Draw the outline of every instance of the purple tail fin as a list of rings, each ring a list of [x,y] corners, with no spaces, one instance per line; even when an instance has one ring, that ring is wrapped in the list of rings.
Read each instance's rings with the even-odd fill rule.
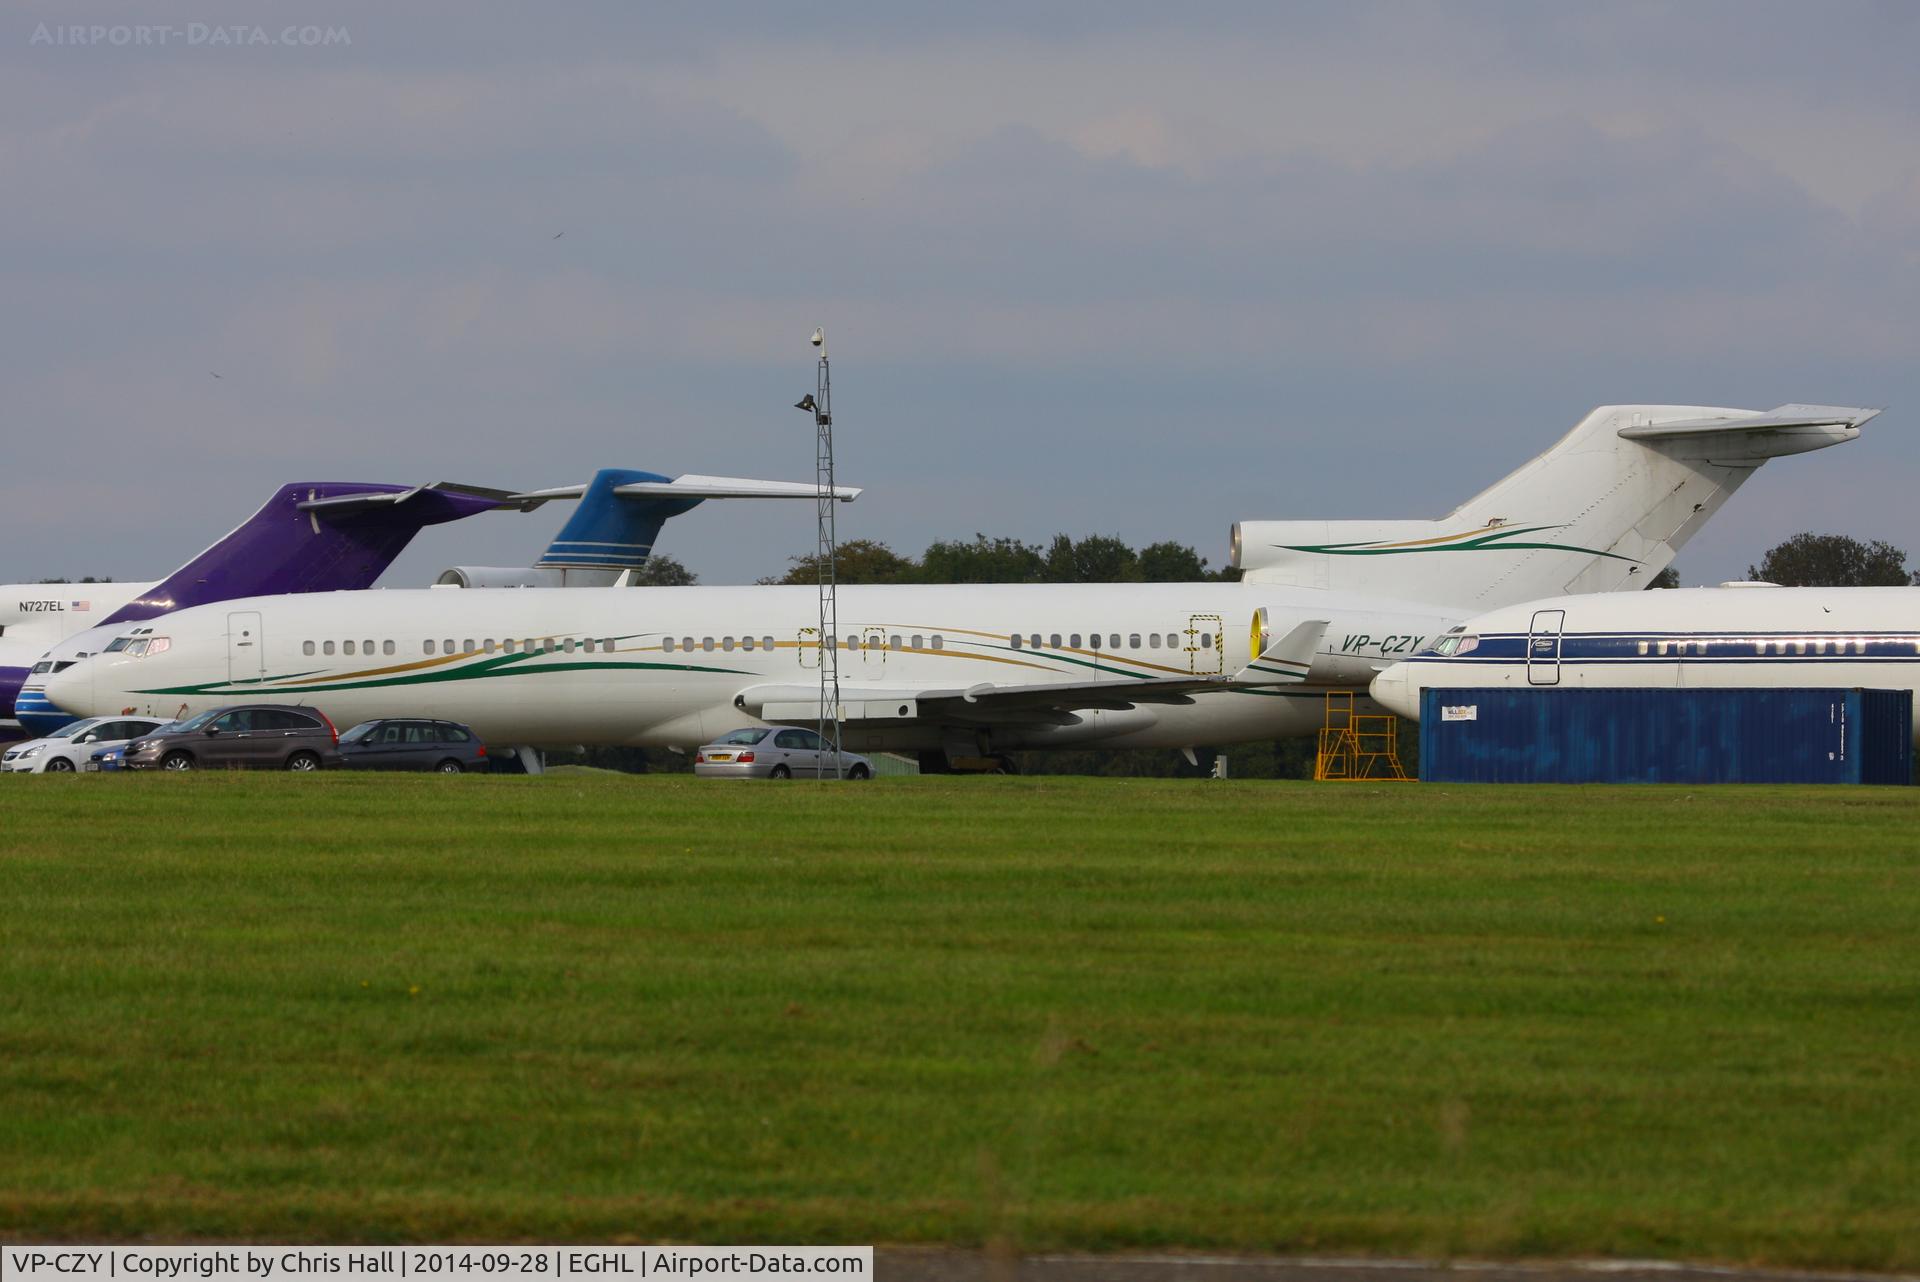
[[[506,492],[447,485],[424,487],[376,484],[326,482],[287,484],[244,523],[144,594],[108,617],[103,624],[140,620],[176,609],[250,596],[369,588],[421,529],[496,508]]]

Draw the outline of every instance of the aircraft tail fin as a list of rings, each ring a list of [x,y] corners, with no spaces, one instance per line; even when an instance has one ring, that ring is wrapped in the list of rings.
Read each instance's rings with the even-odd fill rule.
[[[665,522],[713,498],[815,499],[818,493],[814,484],[688,474],[676,477],[629,469],[601,469],[588,483],[510,495],[507,503],[528,510],[548,501],[577,499],[579,506],[534,566],[538,581],[575,585],[609,585],[643,567]],[[473,586],[495,583],[499,575],[483,567],[457,567],[442,576],[442,582],[463,582]],[[861,492],[856,488],[836,487],[835,498],[849,502]]]
[[[1767,460],[1851,441],[1878,410],[1790,404],[1768,412],[1699,406],[1629,405],[1596,408],[1557,444],[1439,520],[1242,522],[1234,527],[1231,563],[1250,581],[1346,590],[1483,610],[1548,596],[1643,587],[1664,568],[1735,490]]]
[[[140,620],[195,605],[250,596],[369,588],[421,529],[502,506],[508,492],[445,483],[429,486],[321,482],[286,484],[242,524],[140,596],[103,620],[103,624]]]

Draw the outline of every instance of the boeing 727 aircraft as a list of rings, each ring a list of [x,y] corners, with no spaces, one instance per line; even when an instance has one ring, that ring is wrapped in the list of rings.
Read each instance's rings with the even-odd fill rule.
[[[1364,688],[1384,662],[1417,652],[1467,615],[1546,594],[1636,588],[1656,574],[1737,486],[1768,459],[1851,441],[1874,411],[1795,405],[1767,411],[1634,404],[1598,408],[1548,451],[1438,521],[1243,522],[1234,532],[1238,584],[859,586],[840,593],[842,694],[847,748],[920,752],[930,765],[1058,744],[1191,748],[1300,733],[1319,725],[1323,690]],[[644,590],[396,591],[260,598],[177,612],[129,637],[126,645],[51,677],[46,694],[74,715],[131,709],[170,717],[244,699],[312,703],[340,723],[398,714],[458,719],[498,743],[692,746],[746,722],[806,724],[815,717],[821,647],[813,588],[731,587]]]
[[[1547,599],[1492,611],[1456,627],[1424,652],[1384,670],[1371,685],[1374,699],[1397,714],[1418,718],[1424,689],[1493,686],[1553,687],[1720,688],[1785,687],[1910,689],[1920,696],[1920,589],[1904,587],[1831,589],[1742,584],[1711,588]]]

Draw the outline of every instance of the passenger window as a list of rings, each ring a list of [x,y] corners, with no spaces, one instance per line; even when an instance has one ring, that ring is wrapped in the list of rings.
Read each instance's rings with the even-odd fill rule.
[[[1157,632],[1149,635],[1149,648],[1156,649],[1160,648],[1161,640],[1161,636]]]
[[[1082,639],[1080,634],[1071,634],[1068,641],[1069,648],[1077,649],[1081,647]]]
[[[435,640],[428,639],[423,642],[423,654],[431,656],[435,653],[436,647]]]
[[[1100,634],[1096,633],[1089,634],[1089,647],[1096,650],[1102,647],[1102,638]]]
[[[476,642],[472,639],[463,639],[462,649],[465,654],[472,654],[477,653],[478,649]]]
[[[715,650],[716,646],[715,638],[708,636],[702,638],[701,649],[706,652],[711,652]]]
[[[669,635],[662,638],[662,652],[671,653],[675,651],[675,639]],[[589,651],[593,647],[590,640],[588,645]]]
[[[931,648],[936,651],[943,650],[943,636],[936,634],[931,637]]]
[[[229,713],[213,722],[213,728],[225,733],[232,733],[250,730],[252,724],[251,713],[244,710]]]
[[[322,643],[322,651],[325,656],[332,656],[335,652],[335,641],[329,640]]]
[[[391,656],[395,654],[395,643],[391,640],[386,640],[382,642],[382,655]]]
[[[455,641],[451,638],[446,638],[443,643],[443,652],[447,655],[453,655],[456,651]]]
[[[573,638],[566,639],[562,648],[565,653],[570,654],[575,653],[576,643]]]
[[[844,648],[849,651],[853,651],[859,649],[859,644],[857,636],[850,634],[846,637]]]
[[[316,652],[316,645],[312,640],[303,642],[302,650],[303,656],[313,656]]]
[[[800,749],[807,746],[802,732],[798,730],[783,730],[775,736],[775,746],[787,749]]]
[[[775,648],[775,641],[773,636],[769,635],[762,638],[762,643],[763,649],[770,651]]]
[[[725,636],[721,638],[721,650],[730,652],[734,649],[735,639],[731,636]]]
[[[363,649],[362,650],[363,655],[372,656],[375,652],[375,642],[369,639],[362,642]]]
[[[1010,638],[1012,648],[1016,650],[1022,648],[1023,643],[1022,638],[1019,634],[1012,634]]]
[[[404,737],[404,727],[399,723],[390,723],[382,727],[376,742],[383,744],[398,744],[402,742]]]
[[[1040,634],[1029,634],[1029,642],[1031,647],[1036,649],[1040,648],[1042,644]]]
[[[1211,649],[1213,637],[1210,633],[1202,632],[1199,637],[1199,649]]]
[[[757,645],[757,639],[750,634],[741,638],[741,646],[743,650],[750,651],[754,650]]]
[[[903,639],[901,635],[897,634],[892,634],[889,638],[889,648],[894,651],[899,651],[903,649]]]
[[[690,652],[696,648],[695,640],[691,637],[682,637],[682,648]]]
[[[342,651],[344,655],[351,656],[355,655],[356,651],[356,644],[353,640],[348,640],[343,643]]]
[[[438,738],[432,726],[424,723],[409,723],[406,727],[405,741],[409,744],[425,744],[437,742]]]
[[[1120,647],[1120,635],[1117,631],[1108,635],[1107,640],[1107,645],[1109,649],[1118,650]]]
[[[915,633],[910,640],[910,647],[915,650],[919,650],[923,648],[923,636]]]
[[[1129,634],[1129,647],[1136,650],[1142,648],[1142,639],[1140,634]]]
[[[523,646],[525,654],[533,654],[537,652],[537,644],[536,640],[532,638],[524,639]]]
[[[583,648],[586,653],[594,653],[596,649],[595,639],[589,638],[583,642]],[[662,638],[666,648],[671,650],[671,638]]]
[[[509,638],[501,641],[501,649],[504,654],[512,654],[516,653],[517,642],[513,639]]]

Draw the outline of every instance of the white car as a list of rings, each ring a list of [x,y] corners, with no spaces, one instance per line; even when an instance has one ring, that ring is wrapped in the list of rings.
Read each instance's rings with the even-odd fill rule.
[[[33,773],[68,773],[83,769],[95,751],[124,744],[151,731],[166,723],[158,717],[91,717],[73,722],[48,736],[8,748],[0,759],[0,772]]]

